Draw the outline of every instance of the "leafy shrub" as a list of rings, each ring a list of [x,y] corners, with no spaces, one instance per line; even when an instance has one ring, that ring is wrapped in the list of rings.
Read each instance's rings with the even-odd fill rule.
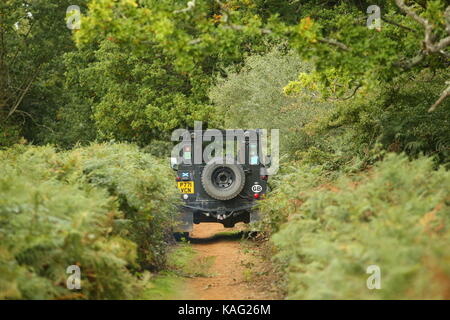
[[[197,93],[201,95],[202,88],[193,88],[195,80],[208,83],[208,79],[202,74],[198,79],[194,76],[188,77],[186,73],[181,73],[175,70],[173,64],[173,58],[166,55],[157,47],[137,53],[128,50],[108,40],[100,42],[96,51],[92,51],[91,47],[68,54],[65,58],[65,62],[68,69],[68,83],[76,89],[70,88],[72,93],[78,95],[77,103],[90,106],[92,110],[92,118],[97,130],[98,139],[134,142],[142,146],[155,139],[165,140],[174,129],[194,124],[193,119],[206,121],[212,116],[211,107],[207,106],[203,97],[199,99],[193,96]],[[82,108],[75,105],[71,107],[77,110]]]
[[[14,144],[19,142],[20,138],[20,128],[16,125],[8,123],[3,123],[1,124],[0,125],[0,148],[3,148],[8,147]]]
[[[177,209],[176,204],[179,197],[172,179],[173,174],[168,165],[162,163],[151,155],[140,152],[137,147],[125,144],[104,145],[95,145],[73,151],[72,155],[75,159],[79,157],[83,174],[90,184],[103,188],[118,200],[120,210],[125,213],[125,220],[117,221],[119,234],[130,239],[138,245],[138,263],[145,268],[158,268],[164,264],[165,250],[165,237],[171,226],[170,222]]]
[[[406,73],[392,84],[372,88],[361,92],[357,98],[336,103],[334,109],[311,125],[309,129],[319,134],[329,133],[330,129],[339,128],[346,131],[348,138],[345,144],[348,155],[366,156],[376,144],[380,144],[384,150],[391,152],[404,152],[413,157],[423,154],[435,157],[435,162],[443,164],[448,163],[450,158],[449,154],[450,146],[449,114],[450,100],[445,100],[440,107],[431,113],[427,112],[429,108],[439,96],[442,89],[441,82],[448,78],[448,72],[437,72],[433,73],[424,71],[418,74]]]
[[[51,147],[36,147],[18,146],[0,153],[1,172],[0,183],[0,298],[49,299],[71,299],[75,298],[100,299],[134,298],[140,294],[142,285],[132,270],[139,268],[138,261],[145,267],[160,267],[164,259],[165,245],[163,231],[169,225],[176,192],[170,190],[171,181],[162,164],[149,155],[139,152],[138,148],[130,145],[109,145],[105,144],[76,149],[70,152],[58,153]],[[71,265],[79,265],[81,269],[82,289],[78,291],[69,291],[66,287],[66,268]]]
[[[342,175],[332,183],[324,181],[327,173],[319,166],[312,169],[294,168],[279,181],[279,188],[262,206],[266,226],[275,232],[272,239],[278,250],[277,259],[285,264],[289,279],[288,298],[295,299],[355,299],[412,299],[416,298],[435,299],[449,299],[450,275],[448,242],[450,237],[449,225],[450,221],[450,173],[443,168],[434,171],[432,159],[423,157],[410,162],[405,155],[389,154],[384,161],[380,161],[368,172],[362,175]],[[369,265],[378,265],[381,269],[381,290],[369,290],[366,285],[367,277],[366,270]]]
[[[252,55],[247,58],[244,65],[240,70],[228,69],[225,77],[219,78],[217,84],[210,91],[210,98],[217,107],[220,113],[224,115],[223,127],[240,128],[251,128],[280,129],[280,144],[281,152],[292,156],[297,152],[303,150],[314,144],[316,140],[320,140],[318,136],[313,139],[302,130],[304,126],[329,108],[330,104],[320,102],[308,95],[296,96],[287,96],[282,89],[301,72],[307,72],[311,71],[311,65],[304,62],[292,51],[287,52],[281,48],[274,47],[269,53],[262,55]]]

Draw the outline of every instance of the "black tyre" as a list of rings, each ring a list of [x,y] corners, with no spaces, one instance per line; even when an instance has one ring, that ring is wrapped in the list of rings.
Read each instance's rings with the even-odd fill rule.
[[[207,164],[203,170],[202,177],[202,185],[207,194],[213,198],[219,200],[229,200],[235,198],[242,190],[245,184],[245,174],[241,165],[237,164],[225,163],[225,159],[221,158],[214,158]]]
[[[232,228],[236,225],[235,224],[234,222],[225,222],[227,223],[223,223],[224,228]]]
[[[189,232],[177,232],[173,233],[173,234],[175,241],[180,242],[184,240],[187,241],[189,240]]]

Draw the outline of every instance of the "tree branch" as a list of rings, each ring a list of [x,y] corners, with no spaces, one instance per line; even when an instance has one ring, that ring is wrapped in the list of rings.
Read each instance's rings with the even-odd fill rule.
[[[400,24],[392,20],[388,19],[384,17],[381,17],[382,20],[387,23],[390,24],[394,25],[400,28],[402,28],[409,31],[416,33],[417,33],[417,31],[411,28]]]
[[[449,35],[436,43],[433,38],[433,24],[425,18],[422,17],[415,12],[412,8],[407,6],[404,0],[395,0],[396,5],[408,16],[423,26],[424,30],[423,50],[415,57],[411,61],[400,63],[409,68],[419,63],[428,55],[434,53],[440,54],[450,60],[450,54],[443,50],[449,46],[450,46],[450,6],[446,8],[444,15],[446,26],[445,30]],[[450,80],[445,83],[449,85],[442,93],[436,102],[429,108],[428,112],[433,112],[446,98],[450,96]]]
[[[341,99],[343,100],[348,100],[352,98],[362,86],[361,84],[358,84],[354,89],[352,93],[348,96],[344,98]]]
[[[408,61],[402,61],[394,63],[394,65],[402,68],[406,70],[411,68],[419,64],[424,60],[425,56],[425,55],[422,50],[417,55]]]
[[[36,69],[32,77],[27,85],[22,91],[22,92],[11,109],[7,115],[5,119],[5,121],[13,114],[14,114],[25,96],[31,87],[39,72],[38,71],[40,68],[40,64]]]
[[[27,46],[27,42],[29,35],[30,35],[33,28],[35,24],[35,21],[33,21],[30,26],[27,32],[23,38],[23,42],[25,46]],[[10,67],[11,69],[14,65],[21,48],[18,45],[18,47],[11,62],[10,63]]]
[[[424,30],[424,38],[423,43],[425,48],[423,52],[425,54],[434,53],[438,53],[443,54],[448,57],[443,49],[450,45],[450,36],[442,39],[437,43],[433,43],[433,24],[426,19],[417,14],[414,10],[406,5],[404,0],[395,0],[398,7],[408,16],[423,26]],[[445,11],[444,15],[446,22],[446,30],[450,35],[450,6],[448,6]]]
[[[32,79],[28,84],[24,90],[23,90],[21,94],[17,100],[15,104],[11,109],[5,119],[5,121],[14,113],[22,101],[24,97],[30,88],[32,83],[34,79]]]
[[[447,81],[446,84],[449,85],[442,93],[441,95],[436,102],[432,105],[428,111],[429,112],[433,112],[446,98],[450,96],[450,81]]]

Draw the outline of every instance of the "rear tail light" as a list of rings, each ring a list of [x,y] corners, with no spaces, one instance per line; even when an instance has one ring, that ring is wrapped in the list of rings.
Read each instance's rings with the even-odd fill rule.
[[[261,178],[259,179],[264,180],[268,180],[268,176],[267,175],[263,175],[259,177]]]
[[[176,177],[176,181],[181,181],[181,178],[180,177]]]
[[[254,199],[259,199],[260,198],[260,194],[259,193],[255,193],[254,195]]]

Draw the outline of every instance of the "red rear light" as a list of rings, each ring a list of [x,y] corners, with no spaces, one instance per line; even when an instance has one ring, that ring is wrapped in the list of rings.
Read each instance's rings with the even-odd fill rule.
[[[176,181],[181,181],[181,178],[180,177],[176,177]]]
[[[259,199],[260,196],[259,193],[255,193],[254,196],[255,199]]]
[[[266,175],[264,175],[259,177],[261,178],[259,179],[264,180],[268,180],[268,176]]]

